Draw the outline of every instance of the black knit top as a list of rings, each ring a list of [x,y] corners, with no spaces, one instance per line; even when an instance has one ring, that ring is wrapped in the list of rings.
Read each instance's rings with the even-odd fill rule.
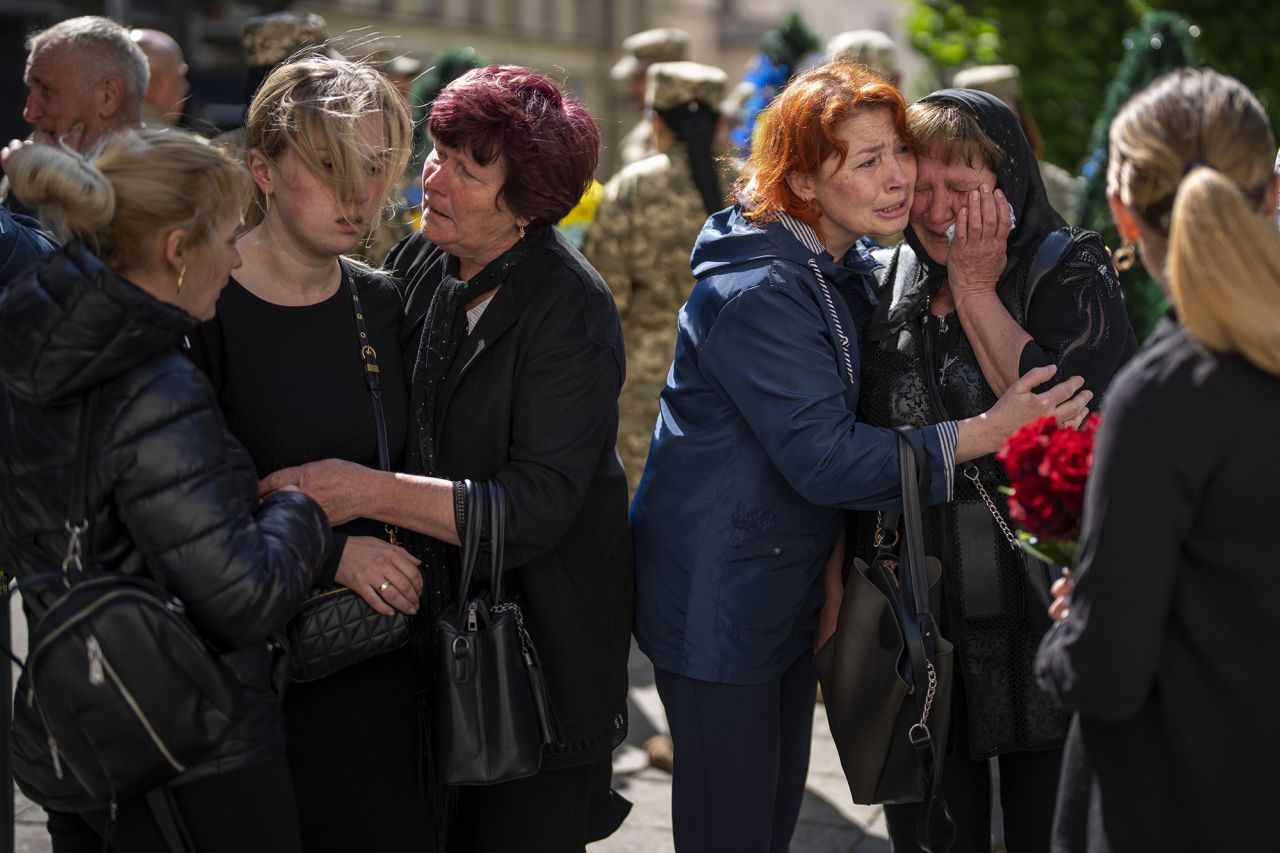
[[[378,453],[372,406],[359,352],[354,305],[346,279],[354,280],[363,306],[364,319],[379,364],[392,468],[400,465],[407,428],[407,390],[399,340],[403,309],[400,293],[388,278],[344,262],[344,281],[331,298],[310,306],[282,306],[260,299],[232,278],[218,300],[216,318],[202,325],[191,339],[191,358],[209,375],[232,433],[248,448],[260,477],[284,467],[327,458],[338,458],[377,468]],[[331,585],[347,535],[385,535],[382,524],[359,519],[335,528],[334,546],[316,582],[318,587]]]

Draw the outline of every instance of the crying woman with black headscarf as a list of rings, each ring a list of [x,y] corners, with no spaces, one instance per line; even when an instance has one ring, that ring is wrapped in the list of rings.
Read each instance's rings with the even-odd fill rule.
[[[1117,369],[1136,351],[1136,342],[1104,244],[1097,234],[1068,226],[1049,203],[1035,158],[1014,114],[999,100],[979,91],[953,89],[936,92],[909,108],[907,123],[919,166],[905,242],[880,254],[881,299],[865,336],[860,419],[877,426],[917,425],[981,414],[1022,374],[1041,365],[1057,365],[1059,377],[1082,376],[1098,402]],[[997,755],[1008,853],[1047,851],[1067,718],[1034,683],[1031,666],[1040,637],[1047,626],[1047,571],[1011,544],[999,488],[1007,483],[999,462],[989,455],[961,466],[952,503],[925,510],[928,552],[943,562],[941,632],[956,645],[958,661],[943,787],[957,829],[955,852],[990,851],[990,758]],[[916,850],[916,805],[889,805],[885,814],[896,852]],[[875,518],[857,520],[851,553],[869,559]]]

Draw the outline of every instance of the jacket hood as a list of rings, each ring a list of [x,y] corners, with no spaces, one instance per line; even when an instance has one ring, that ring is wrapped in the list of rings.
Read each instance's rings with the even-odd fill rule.
[[[706,221],[694,245],[691,257],[691,268],[696,279],[721,271],[728,267],[748,264],[755,265],[767,263],[775,259],[785,259],[803,266],[814,256],[779,223],[768,223],[763,226],[754,225],[744,218],[739,208],[735,206],[715,213]],[[822,252],[820,257],[829,261],[831,257]]]
[[[73,243],[31,266],[0,290],[0,382],[14,395],[41,405],[79,394],[91,386],[109,380],[177,343],[179,338],[194,329],[197,321],[181,309],[160,301],[110,270],[81,243]]]

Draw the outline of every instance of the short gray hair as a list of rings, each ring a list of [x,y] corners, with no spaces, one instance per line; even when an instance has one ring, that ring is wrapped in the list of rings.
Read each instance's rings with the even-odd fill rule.
[[[65,20],[32,35],[25,44],[30,55],[39,50],[66,45],[73,47],[84,62],[81,68],[81,79],[89,86],[105,76],[112,75],[119,77],[123,83],[127,111],[139,115],[149,80],[149,66],[145,55],[133,41],[127,29],[108,18],[97,16],[82,16]]]

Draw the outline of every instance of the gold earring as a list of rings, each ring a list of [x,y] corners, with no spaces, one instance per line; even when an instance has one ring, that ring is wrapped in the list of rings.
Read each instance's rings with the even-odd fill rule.
[[[1113,252],[1112,257],[1112,261],[1115,268],[1118,272],[1128,272],[1134,265],[1137,257],[1136,246],[1131,242],[1125,242],[1121,247]]]
[[[185,263],[181,268],[178,275],[177,282],[177,291],[179,294],[181,293],[185,276],[186,268]]]
[[[518,225],[519,240],[525,239],[526,229],[524,225]]]

